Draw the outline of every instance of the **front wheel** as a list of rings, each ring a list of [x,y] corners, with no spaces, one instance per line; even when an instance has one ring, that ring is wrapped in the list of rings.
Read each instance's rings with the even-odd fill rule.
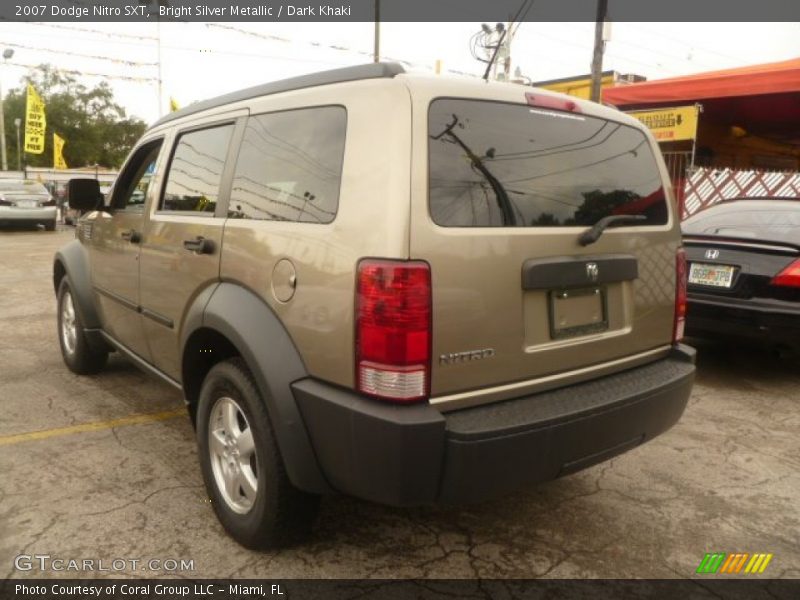
[[[251,374],[243,361],[237,358],[216,364],[207,375],[201,389],[197,412],[197,438],[204,481],[217,517],[228,533],[243,546],[253,549],[262,549],[282,546],[297,540],[310,531],[318,509],[319,497],[297,489],[289,482],[265,406]]]
[[[81,375],[97,373],[105,366],[108,355],[106,351],[92,348],[86,338],[83,325],[75,303],[71,286],[66,276],[61,279],[58,292],[57,317],[59,339],[62,357],[68,368],[74,372]]]

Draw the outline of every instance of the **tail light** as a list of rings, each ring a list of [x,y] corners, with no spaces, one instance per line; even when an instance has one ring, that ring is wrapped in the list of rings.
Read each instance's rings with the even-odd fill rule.
[[[797,259],[775,276],[770,282],[771,285],[790,287],[800,287],[800,259]]]
[[[673,343],[676,343],[683,339],[684,335],[687,307],[687,268],[686,255],[683,248],[679,248],[676,255],[676,286],[673,337]]]
[[[398,261],[366,259],[359,262],[356,298],[356,377],[358,392],[391,402],[411,402],[424,399],[429,395],[430,385],[431,323],[431,280],[429,264],[418,261]]]
[[[56,206],[57,204],[56,200],[54,198],[50,198],[50,199],[41,203],[41,206]]]
[[[537,93],[525,92],[526,102],[531,106],[546,109],[550,109],[578,113],[582,113],[581,109],[576,102],[567,98],[556,97]]]

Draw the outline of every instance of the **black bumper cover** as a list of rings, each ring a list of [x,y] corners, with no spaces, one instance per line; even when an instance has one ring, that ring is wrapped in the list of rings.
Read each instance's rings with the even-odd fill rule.
[[[435,503],[467,503],[489,499],[526,484],[551,480],[609,459],[664,432],[677,422],[686,406],[694,379],[694,350],[686,346],[676,346],[667,358],[613,375],[551,391],[443,414],[429,405],[398,406],[376,402],[344,390],[307,378],[292,386],[322,470],[335,490],[388,505],[405,506]]]
[[[689,298],[686,325],[686,334],[691,336],[747,339],[779,345],[784,345],[800,350],[800,304],[766,300],[755,301],[697,298],[690,294]]]

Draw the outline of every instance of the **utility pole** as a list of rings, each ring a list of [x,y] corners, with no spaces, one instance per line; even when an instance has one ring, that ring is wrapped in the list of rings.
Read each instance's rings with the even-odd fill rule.
[[[0,165],[3,171],[8,171],[6,150],[5,129],[4,109],[2,91],[2,84],[0,81]]]
[[[375,7],[374,30],[374,62],[377,63],[380,61],[380,0],[375,0]]]
[[[6,150],[5,127],[5,123],[2,86],[0,82],[0,159],[3,172],[4,171],[8,170]],[[8,48],[3,51],[3,57],[5,63],[15,54],[13,49]]]
[[[21,151],[20,136],[21,118],[18,117],[14,119],[14,123],[16,130],[16,139],[17,161],[17,170],[22,172],[21,159]]]
[[[604,25],[607,14],[607,10],[608,0],[597,0],[597,12],[595,30],[594,48],[591,72],[591,100],[599,103],[601,95],[602,63],[605,43],[603,39],[603,35]]]
[[[156,13],[157,41],[157,73],[158,83],[157,81],[158,88],[157,92],[158,96],[158,113],[160,119],[163,115],[163,93],[162,89],[163,85],[162,76],[162,62],[161,39],[160,17],[158,13]]]

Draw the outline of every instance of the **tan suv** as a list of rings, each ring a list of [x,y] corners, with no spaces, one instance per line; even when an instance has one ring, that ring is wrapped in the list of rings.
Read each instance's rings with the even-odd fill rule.
[[[665,169],[653,137],[635,120],[606,107],[523,86],[406,74],[398,64],[377,64],[338,70],[264,85],[193,105],[157,121],[132,151],[105,204],[94,180],[72,180],[69,190],[70,206],[91,211],[78,222],[77,239],[56,254],[54,268],[60,343],[67,366],[77,373],[99,372],[113,349],[183,391],[196,430],[203,476],[216,513],[230,535],[249,548],[280,544],[311,526],[320,495],[341,492],[392,505],[473,502],[577,471],[637,446],[673,426],[685,408],[694,377],[694,351],[680,344],[685,306],[684,262],[678,222]]]

